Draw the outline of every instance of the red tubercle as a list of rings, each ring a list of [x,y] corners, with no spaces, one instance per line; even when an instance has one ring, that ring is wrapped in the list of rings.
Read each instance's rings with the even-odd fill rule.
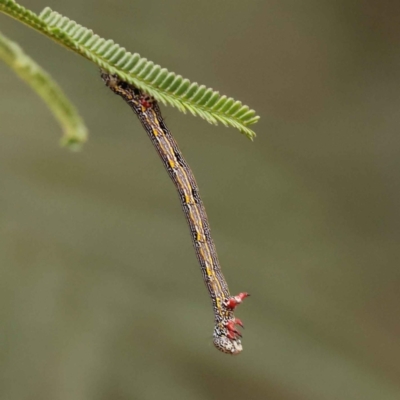
[[[238,339],[237,338],[237,334],[233,332],[228,330],[227,337],[232,340]]]
[[[152,103],[145,98],[141,98],[140,101],[141,105],[147,109],[151,107]]]
[[[236,326],[236,322],[234,319],[233,321],[229,321],[226,325],[226,327],[228,330],[228,331],[232,332],[241,336],[240,332],[237,330],[235,324]]]
[[[236,325],[243,326],[242,321],[236,318],[226,323],[226,329],[228,330],[227,334],[228,338],[232,339],[236,339],[238,337],[236,336],[242,337],[242,334],[236,329]]]
[[[241,320],[237,318],[235,318],[235,324],[240,326],[240,327],[244,328],[244,326]]]
[[[226,307],[230,310],[234,310],[246,297],[251,296],[246,292],[242,292],[235,296],[230,297],[227,301],[226,303]]]

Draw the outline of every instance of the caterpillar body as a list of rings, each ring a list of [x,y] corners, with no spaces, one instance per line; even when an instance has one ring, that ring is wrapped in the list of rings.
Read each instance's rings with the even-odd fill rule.
[[[196,254],[201,268],[203,278],[211,298],[215,317],[215,325],[213,335],[213,343],[218,350],[230,354],[239,354],[242,350],[241,335],[236,326],[243,326],[241,320],[235,317],[233,312],[236,306],[242,302],[249,294],[245,292],[240,293],[236,296],[231,296],[225,279],[221,270],[215,246],[211,236],[209,223],[205,208],[199,194],[199,190],[192,171],[183,157],[178,145],[165,123],[158,104],[156,100],[134,86],[123,81],[115,75],[102,71],[101,76],[103,80],[112,91],[120,96],[126,101],[136,114],[158,153],[166,169],[178,192],[182,208],[190,228],[191,235]]]

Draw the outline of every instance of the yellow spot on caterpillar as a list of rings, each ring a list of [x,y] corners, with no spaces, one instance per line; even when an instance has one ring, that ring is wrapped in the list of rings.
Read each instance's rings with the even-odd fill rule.
[[[158,136],[159,132],[158,134],[158,130],[154,129],[152,129],[152,132],[154,136]]]
[[[185,201],[187,204],[191,204],[192,203],[191,198],[189,195],[185,195]]]
[[[218,297],[216,297],[216,303],[218,308],[220,309],[222,305],[221,303],[222,303],[220,298]]]

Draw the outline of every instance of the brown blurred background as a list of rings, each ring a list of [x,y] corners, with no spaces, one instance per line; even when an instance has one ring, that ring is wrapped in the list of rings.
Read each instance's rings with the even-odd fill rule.
[[[103,85],[95,66],[4,15],[0,15],[0,28],[54,76],[80,110],[90,130],[90,140],[81,153],[72,153],[59,147],[60,128],[42,101],[2,63],[0,67],[0,271],[0,400],[143,400],[220,400],[276,400],[388,400],[400,399],[400,328],[399,173],[400,135],[400,3],[395,0],[246,0],[214,1],[96,0],[26,0],[22,3],[36,12],[47,6],[165,67],[243,101],[258,111],[262,120],[254,127],[258,136],[253,144],[233,129],[212,126],[201,120],[164,107],[167,122],[196,176],[207,210],[224,272],[232,292],[249,291],[252,295],[236,313],[245,322],[244,352],[236,358],[215,351],[212,344],[213,315],[175,190],[150,142],[130,109]]]

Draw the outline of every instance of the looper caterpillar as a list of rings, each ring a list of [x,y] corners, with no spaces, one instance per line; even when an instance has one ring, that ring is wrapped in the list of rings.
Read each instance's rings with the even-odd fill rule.
[[[199,194],[198,187],[191,169],[183,157],[175,140],[165,124],[157,101],[133,86],[121,80],[116,76],[102,71],[101,76],[106,85],[115,93],[122,97],[130,106],[138,117],[161,158],[164,165],[178,192],[183,210],[190,228],[192,239],[198,260],[200,264],[203,278],[211,297],[215,316],[215,326],[213,336],[213,341],[216,348],[225,353],[236,354],[242,352],[241,333],[236,329],[236,325],[243,326],[242,321],[235,317],[233,311],[249,294],[245,292],[240,293],[236,296],[231,296],[227,284],[220,267],[215,246],[211,236],[209,224],[205,209]]]

